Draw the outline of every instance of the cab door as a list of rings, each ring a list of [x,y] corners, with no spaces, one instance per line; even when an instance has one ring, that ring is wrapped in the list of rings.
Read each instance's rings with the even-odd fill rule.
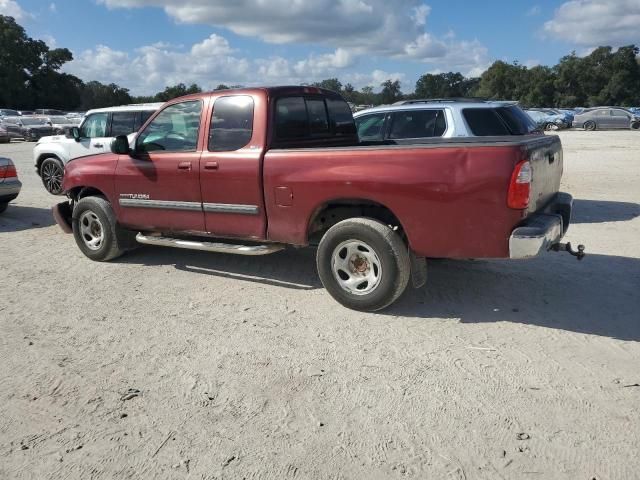
[[[108,135],[109,116],[109,112],[96,112],[87,116],[79,128],[80,134],[80,139],[69,143],[69,159],[90,155],[104,153],[109,151],[111,139]]]
[[[179,232],[205,232],[200,186],[201,126],[204,107],[204,101],[198,99],[174,103],[166,107],[156,115],[137,136],[135,148],[132,155],[120,155],[116,169],[115,188],[118,199],[119,217],[122,223],[134,229]]]
[[[216,98],[209,119],[209,129],[200,164],[200,173],[203,207],[207,232],[215,236],[245,238],[264,239],[266,234],[266,218],[263,199],[261,166],[265,133],[265,127],[254,129],[254,114],[266,111],[265,100],[247,95],[230,95]]]

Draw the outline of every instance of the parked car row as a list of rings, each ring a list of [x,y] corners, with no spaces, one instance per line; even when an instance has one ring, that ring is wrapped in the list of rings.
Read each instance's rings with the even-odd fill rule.
[[[37,116],[5,116],[0,119],[0,142],[6,143],[14,139],[22,139],[28,141],[36,141],[44,136],[65,134],[66,130],[79,124],[79,119],[74,119],[61,116],[53,116],[49,117]]]
[[[537,108],[526,110],[527,114],[535,121],[540,128],[547,130],[555,130],[574,127],[591,131],[599,129],[640,129],[640,111],[635,108],[610,107],[578,108],[574,110],[563,109]]]
[[[82,118],[85,112],[65,112],[60,110],[47,108],[46,109],[26,110],[18,110],[14,109],[0,108],[0,118],[7,116],[13,117],[20,116],[59,116],[73,118]]]

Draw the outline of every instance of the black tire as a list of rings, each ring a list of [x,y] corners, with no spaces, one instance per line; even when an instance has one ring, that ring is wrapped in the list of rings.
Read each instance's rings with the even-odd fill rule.
[[[340,222],[330,228],[323,236],[318,247],[316,260],[318,273],[323,284],[332,297],[347,308],[362,311],[378,311],[388,306],[398,299],[406,288],[410,277],[410,259],[408,249],[398,233],[379,221],[367,218],[352,218]],[[378,273],[375,285],[369,293],[352,293],[339,283],[340,272],[334,273],[334,258],[341,257],[350,267],[356,264],[346,259],[348,247],[340,247],[345,244],[363,243],[373,250],[374,257],[380,264],[379,270],[372,268],[366,260],[364,269]],[[354,286],[351,290],[359,289],[363,285],[368,288],[368,280],[360,285]],[[357,257],[363,251],[371,255],[367,249],[354,252]],[[361,273],[353,270],[349,273],[355,277]],[[362,262],[358,257],[357,261],[361,266]],[[342,282],[347,282],[343,277]]]
[[[545,124],[545,131],[550,131],[557,130],[557,128],[555,124],[550,122]]]
[[[0,205],[0,214],[1,214],[7,210],[8,206],[8,202],[1,202]]]
[[[43,160],[40,166],[40,174],[43,185],[48,192],[54,195],[59,195],[63,193],[62,183],[64,176],[64,165],[58,158],[52,157],[48,157]]]
[[[631,124],[631,129],[636,130],[640,129],[640,122],[635,122]]]
[[[586,121],[583,126],[585,130],[589,131],[593,131],[596,130],[596,123],[592,121]]]
[[[123,229],[117,224],[117,220],[110,203],[104,197],[93,196],[82,198],[75,206],[72,216],[72,225],[75,241],[82,252],[89,258],[95,261],[107,261],[117,258],[136,245],[134,233]],[[93,247],[89,246],[91,239],[101,237],[99,242],[94,243]]]

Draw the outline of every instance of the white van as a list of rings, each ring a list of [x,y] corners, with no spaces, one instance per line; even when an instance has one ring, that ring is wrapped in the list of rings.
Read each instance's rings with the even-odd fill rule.
[[[55,195],[62,193],[62,183],[64,172],[64,166],[69,160],[84,156],[109,152],[112,139],[118,135],[127,135],[131,138],[147,120],[164,103],[148,103],[96,109],[87,112],[74,137],[71,129],[67,135],[61,135],[41,137],[34,148],[33,157],[36,170],[41,179],[46,190]]]

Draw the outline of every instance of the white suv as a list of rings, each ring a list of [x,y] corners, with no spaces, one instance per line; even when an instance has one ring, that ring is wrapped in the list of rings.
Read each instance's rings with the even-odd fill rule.
[[[113,138],[118,135],[129,135],[130,139],[156,110],[160,107],[163,103],[149,103],[97,109],[88,111],[79,127],[71,129],[67,135],[59,135],[40,138],[34,149],[33,155],[35,168],[48,192],[56,195],[62,193],[62,183],[64,172],[64,166],[69,160],[84,156],[108,152]]]

